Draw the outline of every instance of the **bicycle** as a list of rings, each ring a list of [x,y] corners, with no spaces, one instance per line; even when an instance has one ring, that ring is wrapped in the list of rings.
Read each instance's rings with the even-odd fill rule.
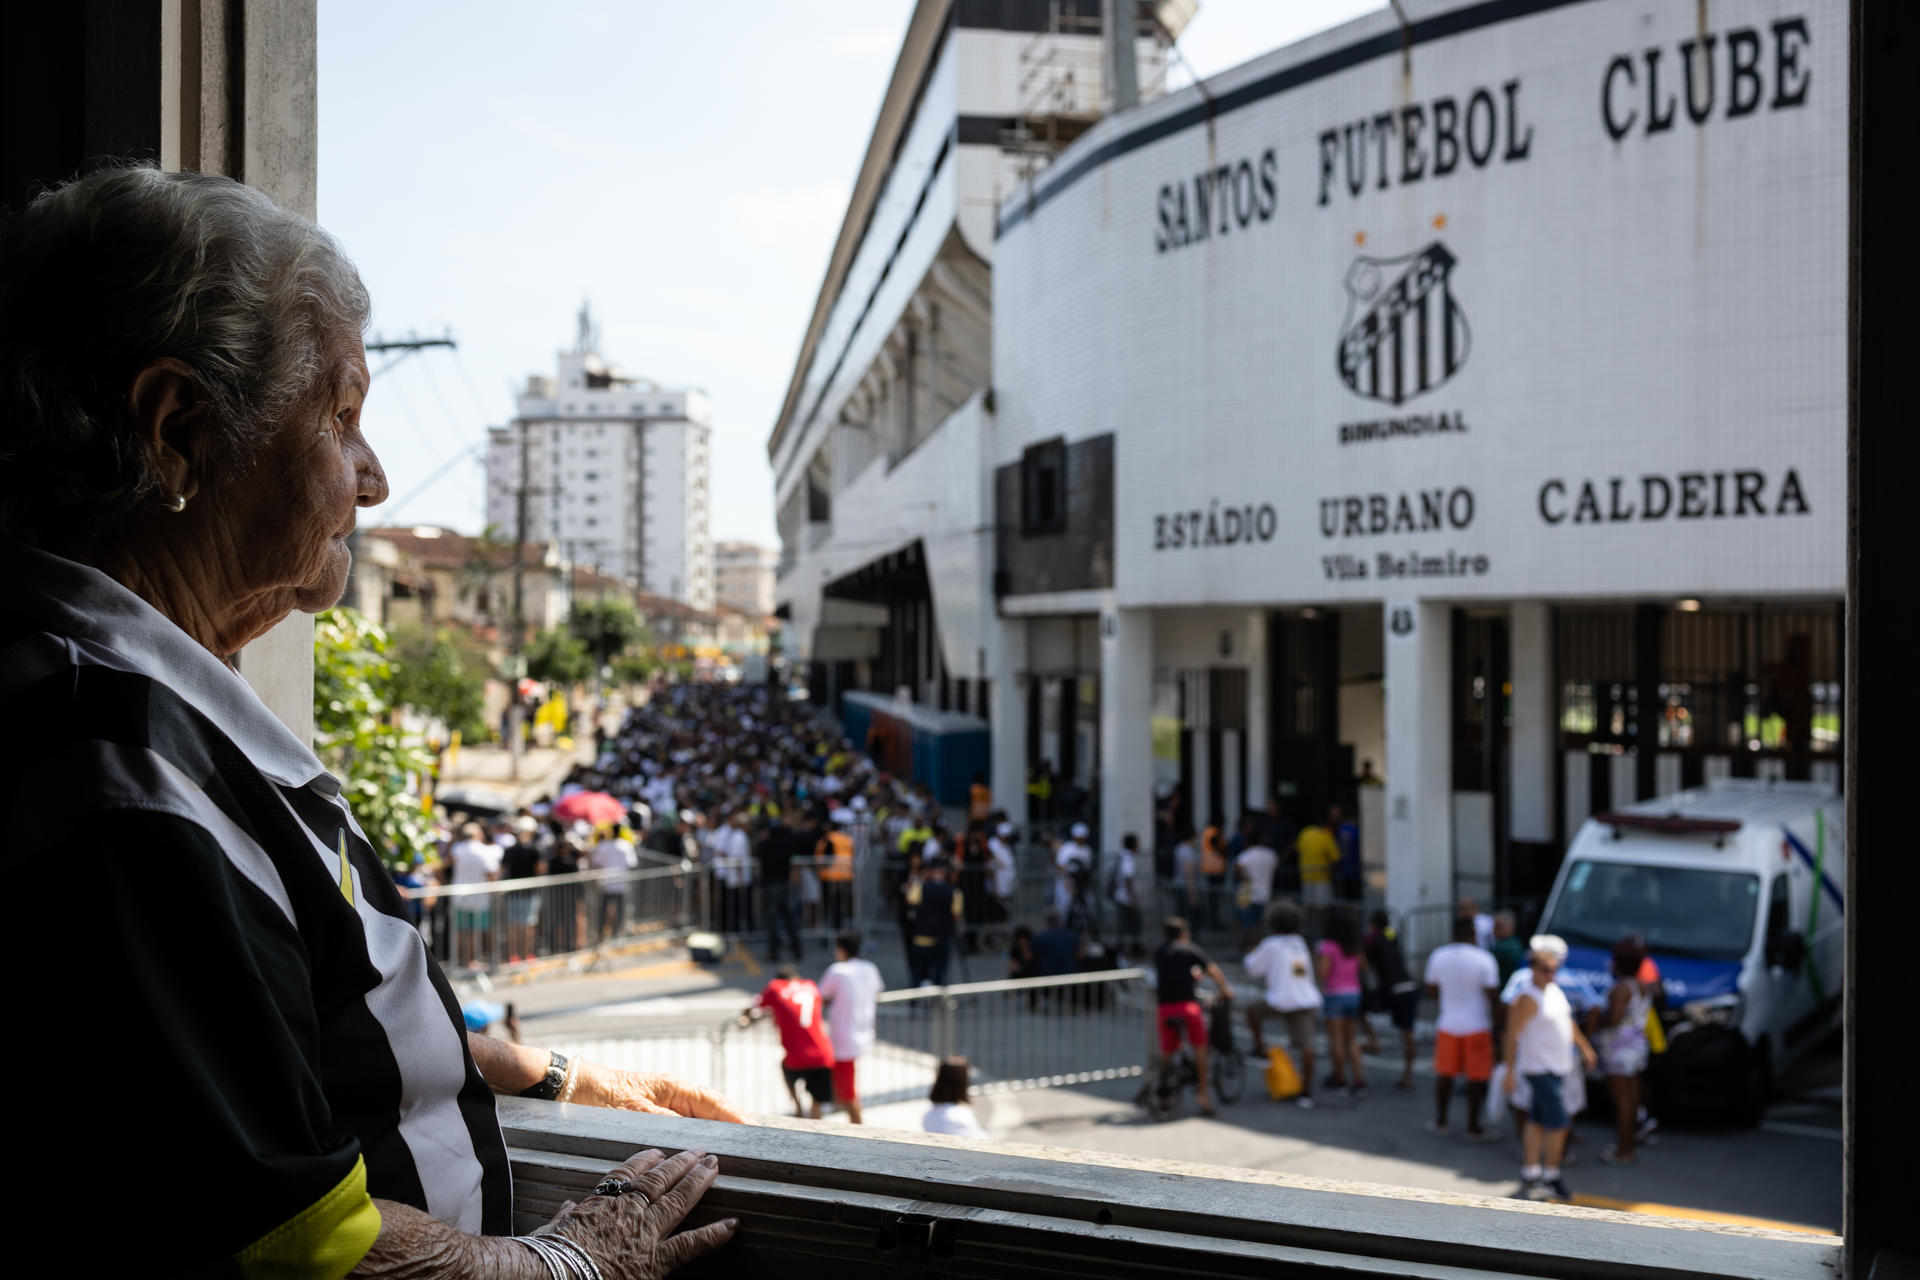
[[[1198,1083],[1199,1078],[1193,1050],[1183,1037],[1174,1053],[1158,1055],[1136,1100],[1154,1123],[1164,1123],[1177,1115],[1185,1091]],[[1223,993],[1206,1002],[1211,1083],[1217,1101],[1225,1105],[1238,1102],[1244,1087],[1246,1066],[1234,1043],[1230,1000]],[[1186,1024],[1179,1018],[1163,1019],[1165,1026],[1179,1030]]]

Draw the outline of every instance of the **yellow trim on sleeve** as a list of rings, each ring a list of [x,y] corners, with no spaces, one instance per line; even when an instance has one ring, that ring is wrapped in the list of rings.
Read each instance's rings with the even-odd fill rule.
[[[382,1227],[380,1214],[367,1192],[364,1159],[359,1157],[347,1175],[314,1203],[233,1256],[242,1275],[251,1280],[340,1280],[365,1256]]]
[[[343,827],[339,839],[338,853],[341,870],[340,888],[348,905],[354,907],[354,896],[350,860]]]

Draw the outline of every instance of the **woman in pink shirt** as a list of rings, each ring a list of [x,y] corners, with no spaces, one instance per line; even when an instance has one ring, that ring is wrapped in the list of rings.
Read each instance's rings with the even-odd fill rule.
[[[1355,918],[1350,912],[1330,912],[1327,927],[1328,936],[1317,946],[1316,973],[1325,998],[1324,1011],[1332,1069],[1329,1083],[1350,1096],[1357,1091],[1363,1097],[1366,1088],[1358,1041],[1363,976],[1366,965]]]

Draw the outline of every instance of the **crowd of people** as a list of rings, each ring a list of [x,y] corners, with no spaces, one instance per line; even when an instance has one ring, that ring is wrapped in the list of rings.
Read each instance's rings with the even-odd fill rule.
[[[1394,1088],[1413,1090],[1415,1025],[1423,993],[1434,1002],[1434,1113],[1425,1126],[1438,1136],[1450,1133],[1455,1093],[1464,1080],[1464,1130],[1468,1142],[1494,1141],[1497,1115],[1511,1111],[1520,1141],[1522,1198],[1571,1199],[1564,1175],[1573,1117],[1586,1107],[1585,1075],[1599,1069],[1606,1079],[1615,1119],[1615,1139],[1598,1157],[1612,1166],[1631,1166],[1658,1128],[1647,1109],[1646,1072],[1659,1026],[1660,976],[1640,937],[1623,937],[1612,955],[1613,986],[1599,1004],[1579,1010],[1555,979],[1568,954],[1565,942],[1551,934],[1520,941],[1513,912],[1482,913],[1470,899],[1460,902],[1449,942],[1429,954],[1420,980],[1413,978],[1389,914],[1375,910],[1363,935],[1358,910],[1336,907],[1320,914],[1317,932],[1309,927],[1311,908],[1285,898],[1265,906],[1264,936],[1244,952],[1243,969],[1262,989],[1244,1011],[1254,1063],[1268,1066],[1267,1023],[1280,1021],[1291,1049],[1296,1107],[1313,1109],[1316,1053],[1322,1031],[1330,1070],[1319,1085],[1348,1100],[1368,1093],[1364,1055],[1380,1051],[1370,1014],[1385,1014],[1399,1036],[1402,1068]],[[1165,921],[1165,940],[1155,957],[1163,1053],[1173,1053],[1184,1035],[1199,1065],[1198,1105],[1211,1114],[1206,1074],[1208,1046],[1197,981],[1209,976],[1224,999],[1232,992],[1213,957],[1194,942],[1190,921],[1177,915]]]
[[[968,957],[1004,948],[1010,978],[1061,976],[1142,960],[1145,857],[1131,833],[1103,857],[1085,823],[1074,822],[1039,855],[1021,852],[1016,828],[976,776],[962,822],[953,823],[925,786],[887,776],[835,728],[773,690],[674,684],[633,710],[552,800],[495,821],[448,830],[443,866],[453,883],[638,867],[646,851],[708,877],[710,926],[725,934],[763,938],[768,963],[781,966],[745,1017],[773,1017],[781,1033],[783,1071],[798,1115],[841,1109],[860,1122],[856,1062],[873,1040],[873,1005],[884,985],[858,929],[883,915],[899,930],[909,985],[945,985]],[[1621,941],[1612,991],[1601,1006],[1576,1012],[1554,979],[1566,947],[1552,936],[1522,941],[1514,915],[1460,902],[1451,942],[1434,950],[1417,975],[1409,965],[1390,914],[1354,902],[1358,835],[1338,804],[1304,827],[1288,823],[1276,802],[1228,836],[1222,823],[1178,830],[1164,942],[1154,956],[1165,1053],[1187,1038],[1199,1063],[1198,1106],[1211,1114],[1199,978],[1226,983],[1202,943],[1230,947],[1261,992],[1242,1012],[1254,1062],[1267,1065],[1269,1024],[1278,1020],[1300,1085],[1293,1105],[1310,1110],[1318,1097],[1365,1098],[1368,1056],[1382,1050],[1374,1018],[1384,1014],[1398,1043],[1397,1091],[1413,1090],[1417,1019],[1426,999],[1434,1010],[1432,1133],[1451,1134],[1458,1111],[1467,1141],[1493,1141],[1495,1116],[1512,1111],[1522,1150],[1522,1195],[1564,1199],[1570,1117],[1585,1107],[1585,1071],[1602,1064],[1619,1125],[1601,1160],[1627,1166],[1652,1132],[1643,1086],[1659,975],[1635,938]],[[603,885],[598,912],[546,920],[534,895],[504,903],[509,951],[561,948],[617,933],[625,910],[617,878]],[[554,811],[574,791],[604,792],[622,802],[624,816],[606,825],[562,821]],[[831,933],[835,957],[817,983],[802,975],[805,934]],[[1016,898],[1022,875],[1048,878],[1043,919],[1018,922]],[[453,904],[456,961],[489,911]],[[861,862],[863,918],[856,910],[856,844],[880,856]]]

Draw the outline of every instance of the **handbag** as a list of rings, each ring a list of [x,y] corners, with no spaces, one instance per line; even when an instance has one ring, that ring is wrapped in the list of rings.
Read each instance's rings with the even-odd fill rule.
[[[1284,1047],[1274,1046],[1268,1049],[1268,1064],[1265,1074],[1265,1080],[1271,1099],[1283,1100],[1295,1097],[1302,1092],[1302,1080],[1291,1056]]]

